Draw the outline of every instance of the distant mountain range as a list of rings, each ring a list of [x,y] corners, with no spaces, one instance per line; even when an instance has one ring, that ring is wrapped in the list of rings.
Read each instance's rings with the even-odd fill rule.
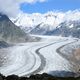
[[[42,14],[38,13],[30,14],[26,14],[22,13],[24,14],[19,14],[17,18],[13,21],[17,26],[19,26],[26,31],[29,32],[37,26],[38,26],[39,24],[41,29],[45,29],[48,28],[50,30],[54,29],[55,27],[56,29],[56,25],[57,26],[62,22],[63,14],[61,13],[55,13],[55,14],[51,12],[52,13]]]
[[[59,12],[50,12],[43,14],[38,13],[28,14],[19,14],[19,16],[13,21],[17,26],[21,26],[19,27],[21,28],[27,33],[33,34],[48,35],[58,35],[67,37],[70,36],[80,38],[80,34],[79,36],[80,32],[80,11],[78,10],[74,10],[76,11],[69,11],[65,13]]]
[[[57,28],[51,31],[46,32],[45,34],[50,35],[57,35],[67,37],[71,36],[72,37],[80,38],[80,20],[78,21],[70,21],[68,22],[66,21],[62,23],[58,26],[56,27]]]

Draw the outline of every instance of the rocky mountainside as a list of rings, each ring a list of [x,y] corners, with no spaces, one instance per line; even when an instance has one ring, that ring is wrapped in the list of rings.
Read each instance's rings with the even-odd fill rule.
[[[9,44],[3,41],[0,41],[0,48],[4,48],[9,47]]]
[[[69,36],[73,37],[80,38],[80,20],[75,20],[77,21],[65,21],[60,24],[55,28],[50,30],[50,25],[44,24],[42,23],[38,25],[33,29],[29,32],[32,34],[36,34],[43,35],[53,35],[58,36],[69,37]],[[47,28],[42,27],[44,26]]]
[[[21,42],[26,41],[26,37],[27,37],[25,32],[15,25],[6,15],[0,14],[0,41],[14,42]]]
[[[59,75],[59,77],[50,75],[46,73],[40,74],[30,75],[32,76],[26,77],[22,76],[22,77],[15,75],[3,76],[5,75],[0,74],[0,80],[80,80],[80,76],[75,76],[74,77],[75,73],[69,72],[70,75],[74,75],[69,77],[69,76],[64,77],[60,77]],[[60,74],[60,73],[59,72],[59,74]],[[68,74],[68,73],[67,72],[67,74]]]
[[[66,21],[62,23],[58,26],[56,27],[57,28],[51,31],[46,32],[47,35],[56,35],[68,37],[70,36],[78,38],[80,38],[80,20],[76,21]]]

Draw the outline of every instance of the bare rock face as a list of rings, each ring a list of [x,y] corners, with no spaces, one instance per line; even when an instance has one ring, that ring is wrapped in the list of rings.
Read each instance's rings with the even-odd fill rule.
[[[49,75],[49,74],[44,73],[42,74],[31,75],[30,77],[20,77],[16,75],[10,75],[6,77],[1,74],[0,75],[0,80],[80,80],[80,77],[58,77]]]
[[[0,14],[0,39],[1,41],[12,42],[21,42],[26,41],[26,33],[14,24],[6,15]]]
[[[0,48],[4,48],[9,46],[9,44],[4,41],[0,41]]]
[[[74,54],[75,58],[80,61],[80,48],[76,49],[75,48]]]

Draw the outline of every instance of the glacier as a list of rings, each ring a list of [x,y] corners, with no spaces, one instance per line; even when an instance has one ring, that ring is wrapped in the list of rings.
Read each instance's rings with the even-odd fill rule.
[[[76,45],[76,41],[77,42],[75,38],[73,38],[67,37],[69,38],[58,36],[51,36],[31,35],[33,36],[37,36],[43,39],[40,39],[42,40],[38,42],[34,42],[20,43],[15,45],[15,46],[7,48],[1,49],[7,51],[6,56],[6,60],[4,57],[3,60],[3,65],[0,66],[0,72],[5,75],[9,75],[14,74],[21,76],[28,76],[32,74],[43,73],[45,72],[48,73],[51,71],[56,71],[56,70],[60,71],[64,70],[65,71],[70,71],[74,72],[74,68],[73,70],[72,68],[74,64],[70,64],[70,61],[61,55],[56,50],[61,47],[61,46],[71,44],[69,43],[75,42]],[[65,49],[60,50],[63,52],[64,52]],[[76,70],[75,72],[77,72]]]

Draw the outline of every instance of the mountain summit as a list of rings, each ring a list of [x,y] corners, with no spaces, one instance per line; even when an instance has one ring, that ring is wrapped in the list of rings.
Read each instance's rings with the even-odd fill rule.
[[[80,35],[80,10],[73,10],[75,11],[61,12],[50,12],[43,14],[37,13],[29,14],[25,13],[27,14],[22,13],[24,14],[19,14],[19,16],[15,19],[14,23],[19,26],[27,33],[33,34],[46,35],[58,35],[67,37],[70,36],[80,38],[79,33]]]

